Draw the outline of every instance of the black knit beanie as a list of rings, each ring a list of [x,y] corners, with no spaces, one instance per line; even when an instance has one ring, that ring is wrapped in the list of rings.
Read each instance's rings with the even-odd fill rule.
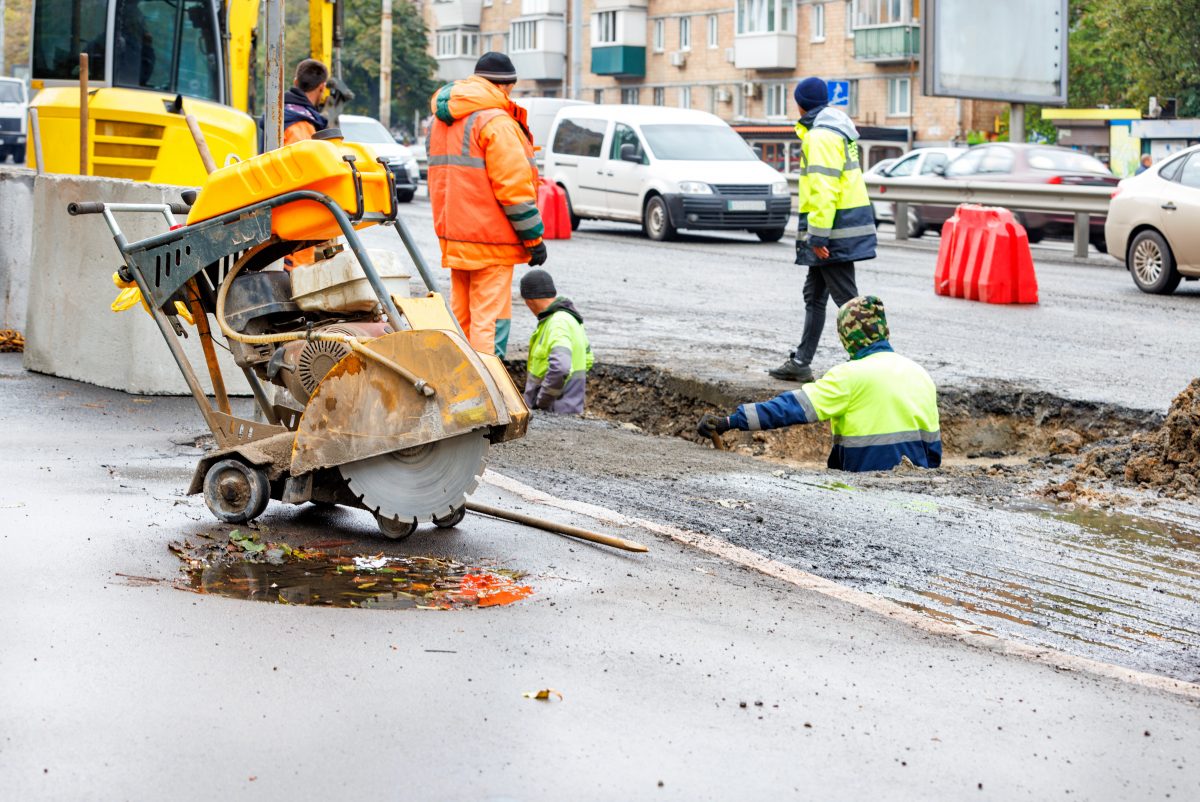
[[[546,270],[534,269],[525,274],[520,281],[520,294],[522,298],[527,300],[542,299],[552,299],[557,297],[557,292],[552,277]]]
[[[511,60],[507,55],[496,52],[489,52],[482,55],[478,60],[475,66],[474,73],[494,83],[511,83],[517,81],[517,73]]]

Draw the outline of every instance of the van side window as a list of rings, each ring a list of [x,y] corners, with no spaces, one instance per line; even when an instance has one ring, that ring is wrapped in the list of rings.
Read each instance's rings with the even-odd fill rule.
[[[609,159],[614,160],[620,160],[621,145],[630,144],[635,146],[636,150],[642,157],[642,164],[647,163],[644,149],[636,132],[630,127],[623,124],[617,123],[615,127],[609,154]]]
[[[556,154],[563,155],[597,158],[601,156],[607,121],[588,119],[565,119],[560,122],[554,137],[552,148]]]

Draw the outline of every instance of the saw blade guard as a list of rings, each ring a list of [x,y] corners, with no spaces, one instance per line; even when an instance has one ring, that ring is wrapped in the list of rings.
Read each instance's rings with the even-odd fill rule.
[[[351,352],[338,362],[323,379],[308,401],[296,431],[290,471],[294,477],[317,469],[334,467],[432,443],[476,431],[490,440],[501,440],[517,423],[523,431],[529,413],[513,387],[502,388],[490,369],[460,334],[443,330],[412,330],[392,333],[366,342],[365,346],[410,371],[436,389],[433,396],[425,396],[383,364]],[[511,385],[506,373],[502,378]]]

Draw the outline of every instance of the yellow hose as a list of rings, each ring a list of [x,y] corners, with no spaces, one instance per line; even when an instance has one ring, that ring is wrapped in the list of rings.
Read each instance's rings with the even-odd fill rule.
[[[434,387],[392,360],[368,348],[356,336],[332,332],[295,332],[255,335],[242,334],[233,330],[225,321],[224,310],[227,293],[233,279],[251,258],[266,244],[245,253],[232,267],[222,283],[218,292],[215,313],[216,320],[221,330],[228,339],[248,344],[275,344],[285,342],[308,340],[316,340],[342,343],[348,346],[352,352],[383,366],[391,370],[411,384],[426,397],[432,397],[436,392]]]

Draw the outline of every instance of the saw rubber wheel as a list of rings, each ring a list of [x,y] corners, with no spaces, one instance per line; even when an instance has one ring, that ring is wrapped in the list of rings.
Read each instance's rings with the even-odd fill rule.
[[[203,493],[206,504],[215,517],[226,523],[245,523],[258,517],[265,510],[270,498],[270,485],[266,474],[261,470],[234,459],[223,459],[211,465],[205,474],[203,486]]]
[[[439,528],[452,528],[457,526],[465,517],[467,511],[465,505],[457,508],[447,516],[443,517],[433,517],[433,523]]]
[[[398,519],[389,519],[376,514],[376,518],[381,534],[390,539],[395,540],[404,540],[416,532],[419,524],[415,521],[401,521]]]
[[[448,517],[465,504],[465,497],[477,487],[478,479],[483,471],[488,442],[485,432],[477,431],[427,444],[345,464],[338,468],[351,490],[365,508],[382,520],[417,523],[430,522],[436,517]]]

